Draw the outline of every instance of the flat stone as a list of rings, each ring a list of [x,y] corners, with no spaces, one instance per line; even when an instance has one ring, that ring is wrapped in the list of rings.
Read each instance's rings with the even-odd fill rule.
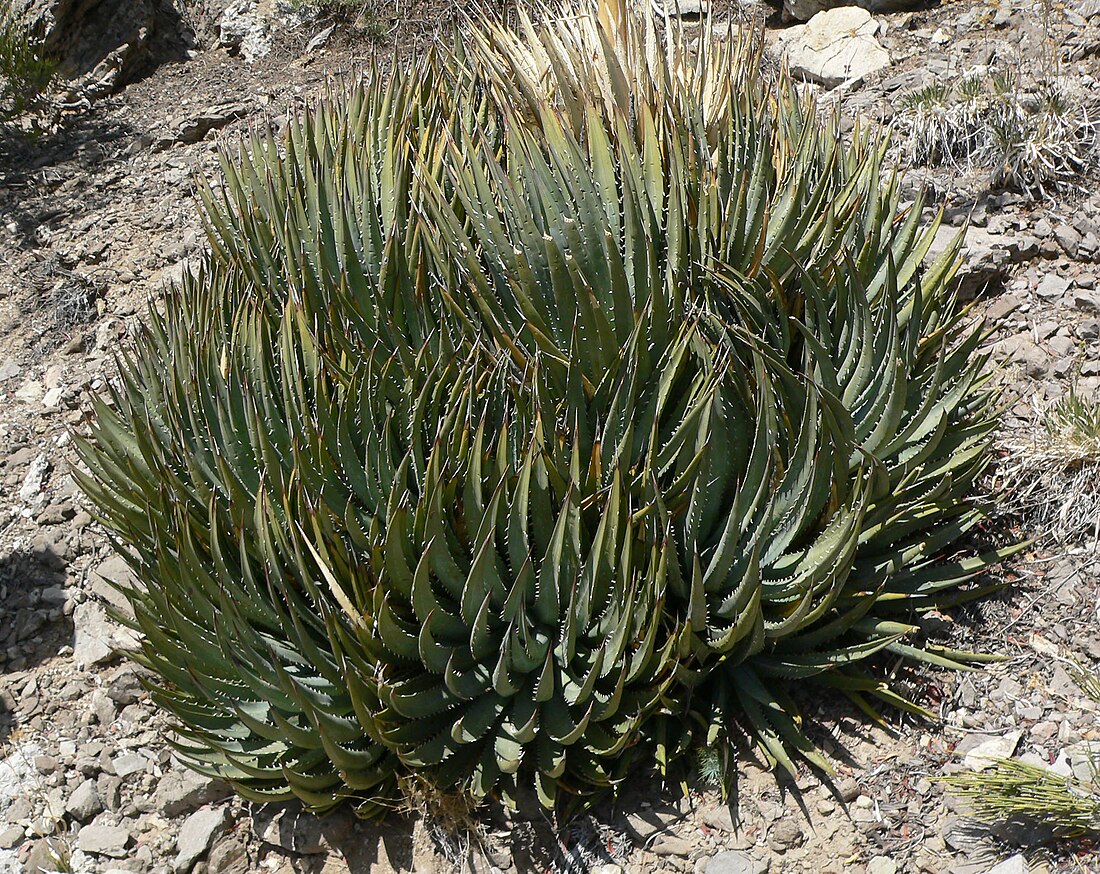
[[[885,856],[877,856],[870,859],[867,868],[867,874],[896,874],[897,870],[897,863],[892,859]]]
[[[672,835],[659,835],[655,840],[650,850],[655,854],[661,856],[673,856],[686,857],[691,854],[692,844],[683,838]]]
[[[139,753],[125,753],[116,757],[112,761],[112,766],[116,776],[123,778],[148,770],[149,761],[145,756]]]
[[[1081,234],[1076,231],[1072,226],[1063,223],[1058,225],[1054,230],[1054,236],[1062,250],[1071,258],[1075,258],[1081,241]]]
[[[770,861],[766,859],[758,859],[746,851],[731,850],[718,853],[707,861],[704,869],[704,874],[767,874],[770,868]]]
[[[34,380],[27,380],[20,388],[15,391],[14,395],[16,399],[26,403],[32,403],[37,402],[41,399],[45,392],[44,387],[40,381]]]
[[[709,0],[651,0],[652,6],[656,14],[662,17],[666,15],[692,18],[704,16],[709,12]]]
[[[13,378],[17,376],[22,372],[22,367],[9,354],[0,365],[0,381],[5,381]]]
[[[215,803],[229,797],[233,790],[223,781],[189,770],[181,772],[173,771],[165,775],[158,785],[153,798],[154,805],[167,817],[174,817],[195,810],[207,804]]]
[[[801,843],[805,837],[800,825],[793,818],[784,818],[776,822],[769,837],[781,847],[794,847]]]
[[[81,828],[77,837],[77,847],[84,852],[116,858],[123,858],[127,856],[132,837],[128,830],[122,827],[93,824],[89,824]]]
[[[1085,741],[1068,747],[1064,752],[1067,757],[1072,775],[1080,782],[1091,784],[1095,778],[1096,763],[1100,754],[1100,742],[1095,741],[1089,742]]]
[[[252,869],[250,864],[246,845],[240,837],[232,834],[216,842],[208,854],[207,861],[207,869],[210,874],[248,874]]]
[[[89,586],[91,593],[121,615],[131,619],[134,617],[132,605],[119,588],[134,588],[138,585],[130,568],[122,557],[114,555],[103,561],[93,573],[89,575]]]
[[[173,141],[187,144],[199,142],[211,131],[221,129],[234,120],[242,118],[248,114],[249,108],[247,104],[241,103],[231,103],[209,108],[201,112],[191,116],[180,122]]]
[[[996,760],[1011,758],[1019,742],[1022,732],[1015,730],[998,737],[994,737],[981,741],[964,753],[964,765],[968,768],[975,771],[981,771],[996,765]]]
[[[1092,261],[1096,261],[1100,255],[1100,240],[1095,233],[1089,232],[1082,237],[1077,249],[1077,258],[1086,259]]]
[[[840,781],[836,786],[836,791],[840,798],[845,803],[850,803],[856,800],[860,795],[860,788],[858,782],[852,778],[848,777]]]
[[[52,874],[60,868],[59,862],[67,856],[59,838],[44,838],[34,843],[23,864],[22,874]]]
[[[726,806],[717,806],[719,807],[707,808],[702,811],[701,817],[705,825],[713,829],[729,834],[734,834],[737,830],[730,809]]]
[[[89,706],[90,711],[94,714],[101,725],[108,726],[117,718],[117,709],[114,703],[104,691],[100,689],[94,690],[90,699]]]
[[[15,825],[11,825],[0,832],[0,850],[6,850],[14,848],[22,842],[25,836],[25,831],[21,826]]]
[[[1074,679],[1060,664],[1056,664],[1051,679],[1047,685],[1047,689],[1052,693],[1067,698],[1080,693],[1080,688]]]
[[[109,618],[103,608],[93,600],[88,600],[76,606],[73,616],[74,633],[73,658],[78,667],[85,670],[111,661],[120,653],[133,651],[140,647],[140,636],[131,629],[119,625]]]
[[[113,630],[113,625],[100,606],[92,601],[86,601],[76,606],[73,616],[74,630],[73,658],[78,668],[84,670],[110,661],[114,656],[110,643]]]
[[[1068,291],[1071,285],[1071,281],[1062,277],[1055,273],[1046,273],[1036,287],[1036,294],[1041,298],[1048,300],[1057,300],[1062,298]]]
[[[268,805],[254,812],[252,819],[256,835],[264,842],[301,855],[321,855],[329,852],[332,846],[338,845],[347,838],[354,826],[351,814],[338,812],[322,819],[305,813],[298,804]]]
[[[1007,248],[1014,263],[1024,263],[1038,256],[1040,252],[1041,243],[1036,237],[1025,233],[1021,233],[1007,240]]]
[[[230,821],[230,814],[226,807],[205,807],[191,814],[182,825],[177,840],[177,854],[172,866],[176,874],[188,874],[197,861],[211,848],[217,838],[224,832]]]
[[[1073,306],[1077,309],[1085,312],[1094,313],[1100,312],[1100,295],[1095,292],[1079,290],[1073,296]]]
[[[1009,275],[1012,261],[1011,248],[1001,236],[993,234],[982,228],[971,227],[966,231],[961,252],[962,260],[957,276],[959,291],[965,299],[971,298],[991,287],[1000,287]],[[953,247],[960,229],[942,224],[937,229],[925,259],[928,264],[933,263]]]
[[[110,681],[107,691],[108,697],[119,707],[124,707],[137,701],[144,693],[144,689],[139,678],[133,668],[126,668],[119,673]]]

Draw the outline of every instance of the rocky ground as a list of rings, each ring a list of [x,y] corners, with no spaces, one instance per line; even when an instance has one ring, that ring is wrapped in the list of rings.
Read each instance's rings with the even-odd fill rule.
[[[274,24],[250,3],[183,5],[197,16],[185,39],[160,41],[172,51],[129,67],[130,43],[106,65],[84,61],[61,129],[0,147],[0,874],[42,871],[241,874],[248,872],[516,871],[737,873],[766,871],[1007,872],[1100,870],[1100,860],[1085,842],[1045,844],[1038,829],[982,827],[936,780],[996,752],[1068,772],[1086,768],[1089,745],[1100,740],[1095,705],[1078,690],[1057,655],[1100,660],[1100,575],[1095,548],[1039,542],[1000,571],[1007,588],[998,596],[936,620],[935,633],[1006,659],[971,675],[925,673],[912,679],[914,691],[938,719],[871,726],[839,699],[819,702],[815,732],[840,772],[832,791],[812,778],[784,785],[747,760],[736,798],[728,805],[706,788],[679,802],[656,786],[629,785],[620,800],[557,832],[546,822],[510,821],[489,810],[469,846],[440,838],[433,821],[413,814],[377,825],[339,814],[319,821],[290,806],[253,806],[177,764],[165,739],[169,728],[144,693],[138,670],[118,655],[134,642],[107,614],[126,605],[104,580],[124,580],[128,573],[86,511],[72,477],[73,440],[149,297],[182,272],[203,243],[192,195],[196,173],[216,178],[218,146],[302,109],[333,75],[354,75],[430,39],[443,18],[428,5],[377,14],[359,32],[303,15]],[[996,378],[1009,389],[1004,444],[1034,428],[1034,402],[1059,398],[1077,375],[1083,394],[1100,389],[1100,195],[1088,178],[1046,200],[990,190],[984,171],[957,166],[914,173],[948,208],[940,245],[968,218],[972,225],[963,288],[998,326],[988,343]],[[770,7],[747,17],[768,20],[768,40],[814,80],[824,102],[841,101],[847,114],[892,120],[903,94],[933,79],[958,76],[1000,54],[1028,69],[1053,45],[1061,73],[1088,94],[1100,69],[1100,3],[1084,0],[1043,8],[961,0],[913,12],[848,12],[844,23],[866,72],[852,71],[853,55],[808,56],[805,44],[817,25],[788,27]],[[1044,535],[1007,516],[985,534],[992,539]],[[904,122],[899,122],[899,158],[904,163]]]

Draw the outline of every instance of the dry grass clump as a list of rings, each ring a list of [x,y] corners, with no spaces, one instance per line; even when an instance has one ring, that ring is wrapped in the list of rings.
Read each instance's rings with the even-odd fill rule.
[[[1083,177],[1100,165],[1100,151],[1097,144],[1100,131],[1100,105],[1092,96],[1079,94],[1058,80],[1025,83],[1012,72],[989,70],[966,76],[954,85],[938,82],[913,91],[903,99],[903,112],[909,128],[909,153],[914,164],[930,166],[948,164],[989,170],[993,187],[1017,189],[1034,198],[1047,197],[1058,190],[1080,184]]]
[[[1037,410],[1037,425],[1029,439],[1014,439],[1005,443],[1011,458],[999,475],[1004,479],[1010,510],[1030,519],[1038,531],[1058,542],[1071,542],[1091,538],[1094,545],[1100,541],[1100,403],[1081,396],[1074,384],[1062,399]]]
[[[399,809],[402,813],[419,817],[437,852],[456,870],[461,870],[475,850],[485,848],[487,836],[485,827],[478,817],[479,800],[467,793],[440,789],[421,775],[413,773],[399,779],[398,784],[402,799]]]

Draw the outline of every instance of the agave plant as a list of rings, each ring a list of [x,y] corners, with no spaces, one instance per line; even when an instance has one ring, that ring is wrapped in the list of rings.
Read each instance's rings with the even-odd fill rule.
[[[877,652],[957,668],[977,657],[919,644],[910,617],[983,591],[968,582],[998,556],[950,556],[983,512],[967,495],[987,462],[993,419],[977,344],[950,292],[960,244],[922,268],[938,222],[921,229],[922,204],[900,209],[898,179],[879,174],[886,142],[859,130],[848,145],[782,75],[765,81],[753,42],[707,33],[691,48],[677,26],[608,2],[595,14],[566,8],[513,29],[486,21],[456,50],[328,98],[284,137],[257,137],[237,162],[226,159],[224,194],[203,193],[210,248],[201,268],[170,293],[137,346],[120,361],[121,384],[98,406],[81,482],[144,585],[127,590],[145,643],[138,659],[159,676],[156,699],[179,720],[182,755],[256,799],[296,796],[318,811],[350,798],[368,815],[393,802],[397,776],[412,771],[440,787],[519,800],[531,789],[545,807],[612,787],[641,764],[668,768],[700,743],[728,751],[732,721],[748,726],[770,758],[794,771],[796,756],[829,767],[804,734],[785,685],[814,679],[841,689],[874,714],[871,698],[919,710],[860,663]]]

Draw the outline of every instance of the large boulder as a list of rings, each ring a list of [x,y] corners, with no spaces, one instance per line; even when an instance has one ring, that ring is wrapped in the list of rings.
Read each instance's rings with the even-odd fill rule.
[[[804,0],[783,0],[783,12],[787,19],[804,22],[809,20],[822,11],[850,5],[858,6],[872,13],[878,13],[910,10],[929,6],[927,0],[853,0]]]
[[[81,93],[91,97],[111,92],[146,73],[157,63],[171,57],[182,57],[193,42],[193,33],[185,20],[183,8],[168,0],[24,0],[27,17],[39,27],[44,36],[47,51],[59,61],[58,73],[64,79],[79,84]]]
[[[297,27],[314,16],[316,11],[312,4],[287,0],[234,0],[224,10],[218,20],[218,41],[221,46],[239,53],[245,60],[250,61],[266,56],[271,51],[273,34],[280,29]]]
[[[777,39],[780,48],[794,74],[831,88],[850,80],[860,79],[890,65],[889,54],[876,39],[878,24],[865,9],[853,5],[819,12],[807,24],[790,27],[778,34]]]

